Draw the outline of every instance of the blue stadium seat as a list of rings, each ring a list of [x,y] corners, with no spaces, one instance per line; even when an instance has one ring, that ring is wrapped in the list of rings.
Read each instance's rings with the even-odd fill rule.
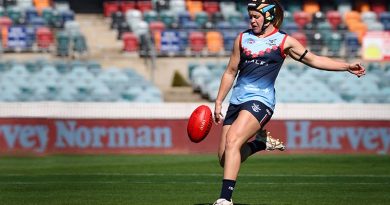
[[[207,81],[208,83],[209,81],[211,76],[211,72],[210,71],[206,66],[200,65],[194,69],[192,73],[192,78],[189,80],[191,80],[194,91],[201,91],[201,86],[205,85]]]
[[[345,38],[346,48],[346,52],[347,56],[352,57],[356,57],[360,48],[360,45],[357,34],[352,32],[347,32]]]

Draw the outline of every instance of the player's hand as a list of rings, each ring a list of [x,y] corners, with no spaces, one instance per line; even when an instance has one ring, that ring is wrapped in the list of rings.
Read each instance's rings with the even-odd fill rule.
[[[360,63],[353,63],[349,65],[348,70],[351,73],[355,75],[360,78],[362,76],[366,74],[366,70],[364,66]]]
[[[221,112],[222,108],[222,104],[217,102],[215,103],[214,118],[214,123],[216,124],[220,124],[223,120],[223,114]]]

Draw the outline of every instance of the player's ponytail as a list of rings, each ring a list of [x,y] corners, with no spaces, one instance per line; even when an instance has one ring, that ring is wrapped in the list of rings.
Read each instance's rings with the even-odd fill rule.
[[[274,2],[275,6],[275,17],[273,23],[274,26],[278,28],[280,28],[283,22],[284,18],[284,11],[283,7],[279,1],[280,0],[271,0]]]

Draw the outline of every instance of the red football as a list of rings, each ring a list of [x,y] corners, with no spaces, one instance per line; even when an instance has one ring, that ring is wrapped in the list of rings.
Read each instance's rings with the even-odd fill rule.
[[[211,111],[209,107],[205,105],[200,105],[202,106],[197,107],[192,113],[188,121],[187,130],[188,136],[192,142],[193,142],[197,143],[202,141],[208,134],[212,126],[212,115]]]

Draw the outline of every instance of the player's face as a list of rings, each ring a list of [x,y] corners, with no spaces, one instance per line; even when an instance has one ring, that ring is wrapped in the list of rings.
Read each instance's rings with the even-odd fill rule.
[[[261,33],[261,29],[263,25],[264,21],[264,17],[263,16],[260,12],[251,10],[248,13],[250,21],[250,24],[252,29],[255,34],[259,34]]]

